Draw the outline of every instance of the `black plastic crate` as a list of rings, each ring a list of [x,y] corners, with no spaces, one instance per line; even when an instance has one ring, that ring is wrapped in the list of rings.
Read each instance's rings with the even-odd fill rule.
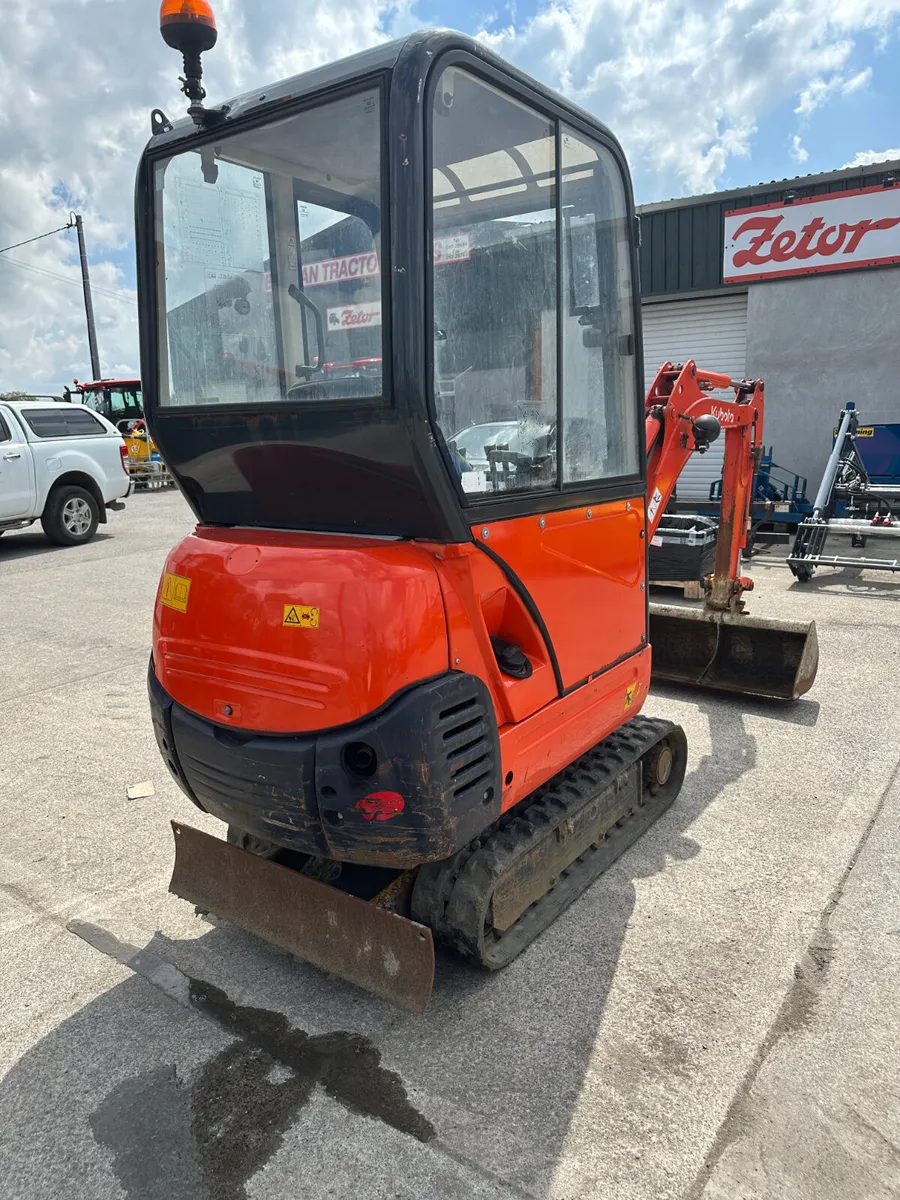
[[[651,540],[649,554],[649,577],[651,582],[700,580],[712,573],[714,566],[717,523],[714,519],[696,515],[664,514],[657,530]]]

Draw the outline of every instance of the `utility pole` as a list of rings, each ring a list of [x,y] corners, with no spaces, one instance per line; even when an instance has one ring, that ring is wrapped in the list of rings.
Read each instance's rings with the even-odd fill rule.
[[[88,263],[86,252],[82,219],[81,215],[72,213],[77,233],[80,257],[91,366],[93,380],[99,380],[101,376],[101,371],[98,351]]]

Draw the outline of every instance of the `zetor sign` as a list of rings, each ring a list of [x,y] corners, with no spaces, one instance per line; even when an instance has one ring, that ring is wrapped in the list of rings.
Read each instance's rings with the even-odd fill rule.
[[[726,213],[723,282],[731,283],[880,265],[900,262],[900,188],[879,187],[800,199],[791,204],[770,205]]]
[[[376,301],[330,307],[326,309],[326,322],[328,330],[340,330],[375,327],[382,325],[381,301]]]

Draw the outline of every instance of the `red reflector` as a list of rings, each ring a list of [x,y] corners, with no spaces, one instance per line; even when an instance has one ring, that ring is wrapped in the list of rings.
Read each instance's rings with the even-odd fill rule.
[[[404,810],[405,802],[401,795],[395,792],[386,791],[370,794],[359,801],[355,806],[366,820],[373,820],[384,821],[392,818]]]

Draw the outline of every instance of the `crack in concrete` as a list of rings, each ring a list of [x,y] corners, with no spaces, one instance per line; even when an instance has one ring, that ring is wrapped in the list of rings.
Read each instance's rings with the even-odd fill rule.
[[[684,1200],[699,1200],[714,1170],[730,1145],[737,1141],[750,1126],[747,1109],[750,1092],[767,1058],[782,1039],[802,1030],[812,1019],[819,996],[826,983],[834,953],[834,939],[829,928],[830,920],[842,897],[849,879],[884,809],[891,792],[900,780],[900,758],[891,774],[842,874],[820,916],[815,932],[794,971],[794,979],[768,1031],[738,1087],[707,1154],[703,1165],[684,1194]]]
[[[145,663],[147,659],[143,658],[132,660],[125,660],[113,667],[91,672],[86,675],[74,677],[67,677],[58,683],[39,687],[32,690],[13,694],[0,698],[0,706],[16,703],[22,700],[49,692],[62,691],[72,686],[111,674],[116,674],[133,666],[139,666]]]
[[[862,1115],[854,1105],[844,1103],[843,1107],[865,1131],[874,1136],[878,1143],[885,1146],[893,1157],[900,1161],[900,1146]]]

